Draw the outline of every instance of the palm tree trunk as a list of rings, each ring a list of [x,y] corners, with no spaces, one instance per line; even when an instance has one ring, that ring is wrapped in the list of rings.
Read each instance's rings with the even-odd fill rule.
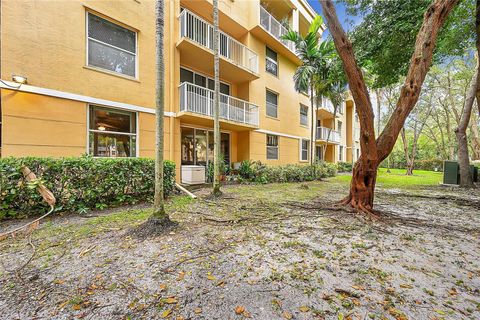
[[[315,123],[315,119],[314,96],[314,91],[313,78],[311,78],[310,81],[310,87],[311,117],[311,132],[310,153],[310,163],[312,166],[315,162],[315,146],[316,142],[315,137],[316,128]]]
[[[165,76],[164,53],[164,0],[157,0],[156,5],[156,48],[157,52],[156,59],[156,138],[155,153],[156,157],[155,162],[155,182],[154,205],[153,218],[155,219],[164,220],[169,218],[165,211],[164,204],[163,175],[164,149],[164,106]]]
[[[213,34],[214,38],[214,96],[214,170],[213,193],[215,195],[221,194],[220,187],[220,132],[219,115],[220,111],[219,100],[219,88],[220,84],[219,79],[219,28],[218,5],[218,0],[213,0],[213,10],[214,30]]]

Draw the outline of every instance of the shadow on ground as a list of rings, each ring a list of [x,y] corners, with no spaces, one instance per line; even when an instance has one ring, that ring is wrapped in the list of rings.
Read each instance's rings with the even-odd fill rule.
[[[129,236],[128,230],[146,220],[150,214],[150,208],[134,208],[119,210],[85,218],[73,215],[50,219],[28,239],[10,239],[0,243],[0,319],[245,319],[480,319],[480,193],[476,191],[461,191],[439,187],[407,189],[381,189],[377,191],[376,206],[382,217],[378,222],[365,221],[360,216],[331,208],[331,203],[345,195],[348,189],[345,183],[332,180],[302,184],[280,184],[224,187],[224,196],[213,200],[208,197],[208,190],[200,190],[198,200],[177,196],[169,202],[168,209],[179,227],[163,236],[141,241]]]

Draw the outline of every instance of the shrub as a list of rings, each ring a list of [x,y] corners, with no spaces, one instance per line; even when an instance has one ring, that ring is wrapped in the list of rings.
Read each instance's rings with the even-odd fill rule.
[[[56,211],[73,211],[84,213],[91,209],[102,209],[112,205],[129,204],[152,199],[154,189],[154,160],[150,159],[134,158],[115,159],[109,158],[95,158],[86,156],[73,158],[6,158],[0,159],[0,218],[6,217],[25,216],[44,212],[47,205],[36,191],[34,186],[26,182],[20,170],[22,165],[27,166],[45,185],[56,197]],[[164,191],[166,196],[173,192],[175,185],[175,163],[170,161],[164,161]]]
[[[350,162],[338,162],[337,165],[338,172],[352,172],[353,164]]]
[[[299,182],[318,180],[327,177],[336,175],[336,167],[334,164],[324,163],[315,164],[314,166],[306,165],[291,164],[278,166],[268,166],[258,161],[252,161],[248,160],[242,162],[238,171],[239,176],[239,180],[244,182],[265,183]]]

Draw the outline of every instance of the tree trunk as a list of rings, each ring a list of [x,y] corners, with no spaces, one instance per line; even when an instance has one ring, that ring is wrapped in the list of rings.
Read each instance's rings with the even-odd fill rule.
[[[472,113],[473,120],[472,118],[470,128],[471,135],[472,153],[472,160],[480,160],[480,143],[479,130],[477,122],[478,120],[478,116],[476,116],[476,113]],[[478,104],[478,99],[477,102]]]
[[[156,5],[156,90],[156,137],[155,152],[156,156],[155,167],[155,186],[153,219],[162,220],[168,220],[169,218],[165,211],[164,204],[163,175],[164,149],[164,108],[165,76],[164,53],[164,0],[157,0]]]
[[[381,104],[380,93],[380,89],[376,89],[375,91],[377,107],[377,135],[379,135],[381,131]]]
[[[402,140],[404,153],[406,162],[406,175],[412,175],[413,173],[413,161],[411,161],[408,148],[408,144],[405,131],[405,128],[402,128],[401,132],[401,136]]]
[[[418,100],[423,82],[431,64],[433,52],[438,32],[458,0],[435,0],[429,7],[425,13],[423,23],[416,39],[414,52],[411,59],[410,66],[395,109],[383,131],[375,141],[374,119],[371,102],[362,73],[356,62],[352,46],[339,21],[332,0],[322,0],[320,3],[337,51],[342,61],[352,95],[356,105],[360,121],[361,137],[360,142],[362,155],[355,165],[352,177],[349,196],[342,202],[367,213],[372,213],[374,193],[378,164],[387,157],[393,149],[399,133],[404,124],[406,119]]]
[[[219,88],[220,84],[219,79],[219,28],[218,5],[218,0],[213,0],[213,9],[214,31],[213,33],[214,37],[214,106],[214,170],[213,193],[215,195],[221,194],[220,187],[220,135],[219,112],[220,114],[219,97]]]
[[[363,158],[362,154],[355,164],[352,173],[352,177],[349,196],[340,202],[345,205],[348,205],[363,212],[371,213],[373,208],[374,194],[377,174],[377,170],[379,165],[379,161],[372,161]]]
[[[458,146],[458,159],[460,171],[460,187],[474,187],[473,180],[470,170],[470,164],[468,148],[468,143],[466,131],[469,123],[474,101],[475,100],[479,77],[478,76],[478,68],[480,63],[477,58],[477,68],[475,73],[472,79],[461,117],[459,125],[455,130]]]
[[[310,91],[311,113],[311,128],[310,135],[311,133],[310,150],[310,163],[312,166],[315,162],[315,158],[316,132],[316,128],[315,123],[316,119],[315,114],[316,109],[314,107],[314,93],[313,76],[310,80]]]

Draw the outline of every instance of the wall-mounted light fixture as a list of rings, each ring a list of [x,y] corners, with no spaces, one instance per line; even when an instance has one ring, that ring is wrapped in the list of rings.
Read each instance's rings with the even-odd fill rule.
[[[22,84],[26,84],[27,82],[27,78],[23,76],[17,75],[12,75],[12,80],[17,83]]]

